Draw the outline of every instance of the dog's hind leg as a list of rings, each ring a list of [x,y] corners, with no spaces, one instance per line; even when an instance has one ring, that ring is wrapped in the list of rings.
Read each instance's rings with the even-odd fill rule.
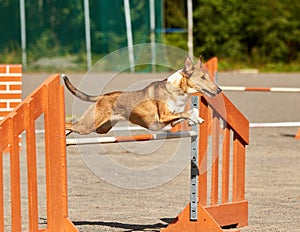
[[[94,110],[94,104],[93,104],[85,111],[83,115],[78,121],[72,122],[66,122],[66,130],[67,130],[81,134],[88,134],[94,131],[95,131]]]
[[[71,133],[72,132],[76,132],[76,133],[84,135],[84,134],[88,134],[94,131],[95,131],[94,127],[88,126],[80,120],[79,121],[73,122],[67,122],[66,125],[66,130],[71,131],[67,133],[67,135]]]
[[[102,120],[99,121],[99,119],[96,121],[98,121],[96,125],[96,132],[100,134],[104,134],[108,132],[114,125],[120,121],[124,121],[126,120],[125,117],[124,117],[120,115],[113,115],[109,117],[109,115],[106,115],[106,117],[103,117]],[[110,119],[105,119],[108,118]]]

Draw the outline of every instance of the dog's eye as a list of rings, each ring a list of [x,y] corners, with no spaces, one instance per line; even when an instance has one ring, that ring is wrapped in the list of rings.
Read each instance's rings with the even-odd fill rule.
[[[204,74],[202,77],[201,75],[201,79],[204,80],[206,79]]]

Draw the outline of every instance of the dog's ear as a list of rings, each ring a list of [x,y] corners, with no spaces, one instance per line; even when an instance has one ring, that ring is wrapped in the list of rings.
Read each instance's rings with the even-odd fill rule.
[[[199,60],[195,66],[197,68],[202,69],[203,65],[203,60],[201,55],[200,54]]]
[[[184,63],[184,67],[183,71],[185,75],[190,76],[192,75],[194,67],[193,66],[192,60],[188,57],[187,56]]]
[[[201,69],[202,69],[203,59],[202,55],[200,55],[199,58],[199,64]]]

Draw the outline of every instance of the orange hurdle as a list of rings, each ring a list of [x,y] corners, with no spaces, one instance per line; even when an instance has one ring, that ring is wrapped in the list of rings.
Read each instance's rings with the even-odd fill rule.
[[[21,102],[22,98],[22,65],[18,64],[0,64],[0,121],[10,112]],[[21,144],[21,139],[19,141]]]
[[[218,97],[210,98],[200,95],[199,106],[200,104],[200,117],[207,121],[209,113],[213,112],[212,126],[210,128],[207,122],[199,125],[199,137],[198,150],[199,154],[198,167],[199,171],[198,178],[198,204],[198,220],[190,220],[190,204],[188,204],[182,212],[178,216],[175,221],[166,228],[160,230],[165,232],[196,231],[223,231],[222,228],[235,227],[242,227],[248,225],[248,202],[245,198],[245,147],[249,142],[249,122],[228,99],[224,94],[220,94]],[[211,168],[206,165],[208,160],[210,155],[214,161]],[[212,146],[210,153],[208,151],[208,146],[210,138]],[[219,144],[224,144],[220,152],[220,150]],[[209,178],[208,174],[209,169],[211,173]],[[210,177],[210,189],[208,182]],[[221,186],[219,186],[219,178],[221,182]]]
[[[199,231],[223,231],[223,228],[238,228],[248,225],[248,202],[245,198],[245,158],[246,152],[245,148],[249,143],[249,122],[230,101],[223,93],[214,98],[209,98],[202,95],[198,95],[199,100],[198,105],[200,116],[206,121],[198,126],[199,136],[198,149],[199,155],[197,166],[199,170],[198,176],[197,203],[198,216],[197,220],[191,220],[191,203],[187,205],[181,213],[177,217],[175,221],[166,228],[160,230],[164,232]],[[205,63],[214,79],[217,71],[217,58],[214,58]],[[178,131],[178,128],[190,129],[184,121],[181,126],[174,129],[173,131]],[[210,157],[214,161],[211,168],[207,167],[207,161]],[[210,140],[212,150],[208,153],[208,146]],[[208,171],[212,173],[208,177]],[[221,143],[224,147],[219,147]],[[207,183],[210,178],[211,183]],[[218,185],[221,181],[221,186]]]
[[[0,121],[11,111],[21,102],[22,96],[22,65],[16,64],[0,64]]]
[[[5,204],[10,204],[11,212],[11,231],[17,232],[22,231],[21,198],[20,165],[19,136],[26,131],[27,182],[28,188],[28,216],[29,226],[28,231],[32,232],[45,231],[61,232],[59,231],[73,232],[78,231],[68,218],[67,189],[66,162],[66,153],[64,95],[63,86],[60,85],[60,75],[57,74],[50,77],[0,122],[0,179],[1,183],[0,188],[0,231],[5,231],[4,214],[3,175],[3,159],[4,151],[8,146],[10,159],[10,191],[11,201]],[[38,197],[37,170],[36,138],[35,129],[35,119],[44,114],[45,143],[46,192],[47,212],[47,228],[39,228],[38,219],[39,219],[38,210]]]

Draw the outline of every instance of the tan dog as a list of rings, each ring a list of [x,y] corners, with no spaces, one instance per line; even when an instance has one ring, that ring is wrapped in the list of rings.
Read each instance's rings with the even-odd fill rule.
[[[192,109],[185,112],[185,107],[189,99],[190,95],[197,92],[205,94],[212,97],[221,92],[221,90],[210,77],[209,73],[204,70],[202,63],[202,57],[194,67],[190,58],[186,58],[184,64],[184,68],[176,72],[163,81],[157,81],[152,83],[143,89],[137,91],[117,92],[113,92],[98,96],[90,96],[75,88],[70,82],[66,75],[62,75],[66,85],[72,94],[85,101],[96,102],[90,106],[79,120],[75,122],[67,122],[66,127],[67,130],[81,134],[88,134],[92,132],[102,133],[107,133],[117,122],[126,120],[151,130],[160,130],[170,123],[173,126],[183,120],[189,120],[189,124],[200,124],[204,120],[200,118],[198,109]]]

